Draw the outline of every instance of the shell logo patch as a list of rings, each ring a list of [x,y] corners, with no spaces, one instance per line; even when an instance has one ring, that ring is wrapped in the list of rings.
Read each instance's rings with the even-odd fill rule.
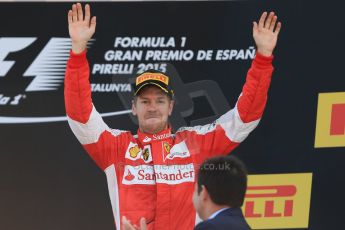
[[[132,158],[136,158],[140,152],[140,148],[136,145],[136,146],[131,147],[129,150],[130,155]]]

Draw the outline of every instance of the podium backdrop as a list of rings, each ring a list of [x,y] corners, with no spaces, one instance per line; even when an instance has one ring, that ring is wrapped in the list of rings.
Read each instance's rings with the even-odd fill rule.
[[[344,4],[340,1],[276,1],[145,2],[91,3],[92,13],[97,16],[97,26],[94,38],[89,45],[88,58],[90,65],[93,102],[109,127],[137,131],[137,122],[129,113],[133,79],[136,73],[152,67],[172,75],[177,103],[171,121],[175,130],[180,126],[205,124],[214,120],[235,104],[245,80],[246,73],[255,54],[255,45],[252,36],[252,22],[258,19],[264,10],[276,12],[283,26],[275,52],[274,71],[267,107],[260,125],[233,153],[245,162],[250,173],[248,194],[243,209],[249,224],[255,229],[310,229],[314,230],[339,229],[343,224],[344,209],[345,155],[345,86],[344,67],[345,35]],[[0,3],[0,210],[0,230],[74,230],[115,229],[113,216],[104,174],[88,156],[71,132],[66,121],[63,96],[63,78],[70,47],[67,23],[67,12],[72,3]]]

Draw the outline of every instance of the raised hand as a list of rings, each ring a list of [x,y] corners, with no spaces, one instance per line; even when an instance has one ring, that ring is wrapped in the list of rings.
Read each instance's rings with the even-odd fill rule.
[[[85,18],[84,16],[82,7],[80,3],[72,4],[72,10],[69,10],[68,15],[69,34],[72,41],[72,51],[75,53],[80,53],[84,51],[87,47],[87,43],[91,38],[95,32],[96,24],[96,18],[94,15],[91,19],[90,5],[88,4],[85,5]]]
[[[281,28],[281,22],[277,22],[277,17],[274,12],[270,12],[269,16],[265,11],[261,16],[259,23],[258,23],[254,21],[253,24],[253,36],[257,47],[257,51],[261,54],[265,56],[271,56],[276,45],[279,32]]]

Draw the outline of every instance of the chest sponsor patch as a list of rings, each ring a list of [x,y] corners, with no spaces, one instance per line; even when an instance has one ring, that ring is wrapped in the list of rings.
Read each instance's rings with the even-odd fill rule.
[[[150,137],[146,136],[143,140],[144,143],[150,142],[152,139]]]
[[[145,145],[147,146],[144,146],[142,153],[142,158],[146,164],[147,163],[152,162],[152,154],[150,145]]]
[[[190,157],[190,153],[184,141],[174,145],[171,149],[171,147],[167,142],[163,142],[162,147],[163,159],[164,163],[167,159],[171,160],[176,157],[177,158],[185,158]]]
[[[140,159],[142,154],[142,150],[140,148],[136,143],[130,142],[130,143],[127,149],[125,156],[125,158],[132,160],[136,160]]]
[[[174,185],[183,183],[188,182],[195,182],[195,172],[193,164],[187,164],[185,165],[168,165],[170,166],[164,165],[142,165],[134,166],[126,165],[125,168],[122,183],[128,185],[139,184],[143,184],[152,185],[157,183]]]

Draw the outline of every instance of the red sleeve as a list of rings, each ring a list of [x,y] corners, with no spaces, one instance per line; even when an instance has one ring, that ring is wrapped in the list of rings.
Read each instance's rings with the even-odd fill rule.
[[[67,63],[66,73],[65,80],[65,88],[64,92],[66,113],[72,119],[79,122],[83,123],[87,122],[91,113],[92,107],[91,92],[89,80],[89,67],[88,62],[86,58],[86,50],[79,54],[74,54],[71,50],[70,54],[70,58]]]
[[[185,141],[189,148],[200,163],[207,158],[210,157],[221,154],[228,154],[236,147],[255,129],[259,122],[263,113],[267,100],[267,95],[273,70],[272,61],[274,56],[268,57],[262,56],[258,52],[247,74],[246,81],[235,107],[215,121],[214,123],[202,126],[190,127],[185,127],[178,130],[176,134],[177,141]]]
[[[64,94],[66,111],[69,124],[74,134],[92,158],[103,171],[105,169],[110,165],[118,160],[118,153],[125,152],[122,148],[129,142],[131,135],[129,132],[119,130],[111,129],[105,124],[101,116],[92,104],[91,93],[91,89],[89,79],[89,65],[86,56],[86,50],[80,54],[74,54],[71,50],[66,70]]]
[[[272,64],[273,56],[269,57],[265,57],[259,53],[257,53],[255,58],[252,63],[252,65],[247,74],[246,82],[242,90],[242,93],[237,103],[237,108],[239,112],[241,118],[244,123],[247,123],[261,118],[267,101],[268,90],[270,85],[273,68]]]

